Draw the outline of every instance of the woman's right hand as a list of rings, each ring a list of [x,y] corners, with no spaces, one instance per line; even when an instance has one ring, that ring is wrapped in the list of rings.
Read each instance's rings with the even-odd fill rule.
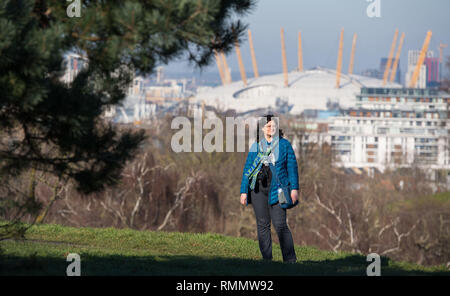
[[[240,202],[242,205],[246,205],[247,201],[247,195],[246,193],[242,193],[240,197]]]

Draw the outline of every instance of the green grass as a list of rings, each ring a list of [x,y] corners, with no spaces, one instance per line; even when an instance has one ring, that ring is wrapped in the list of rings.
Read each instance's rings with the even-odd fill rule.
[[[265,263],[261,260],[257,241],[244,238],[238,238],[209,233],[204,234],[190,233],[140,231],[126,229],[102,228],[76,228],[57,225],[40,225],[32,227],[27,233],[25,240],[8,240],[0,242],[0,247],[3,253],[0,258],[0,275],[65,275],[68,264],[66,257],[68,253],[78,253],[81,258],[81,275],[252,275],[366,275],[367,262],[365,256],[343,252],[337,253],[319,250],[313,247],[295,246],[298,259],[297,264],[283,264],[279,245],[274,244],[273,249],[274,261]],[[444,266],[426,267],[407,263],[395,262],[382,257],[381,275],[450,275],[449,271]]]
[[[406,210],[416,209],[420,209],[424,207],[431,207],[450,210],[450,191],[442,192],[418,197],[405,200],[400,200],[394,201],[388,204],[388,209],[394,213],[397,212],[402,212]]]
[[[443,192],[432,195],[432,197],[441,202],[446,203],[450,203],[450,191],[446,191],[448,192]]]

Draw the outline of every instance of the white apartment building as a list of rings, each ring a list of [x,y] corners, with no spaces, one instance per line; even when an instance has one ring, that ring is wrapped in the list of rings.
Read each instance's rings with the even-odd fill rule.
[[[71,54],[66,55],[64,62],[65,66],[65,71],[63,76],[62,77],[62,81],[67,84],[71,83],[75,78],[76,76],[81,70],[82,69],[88,65],[88,61],[87,58],[80,56],[81,55],[71,53]]]
[[[415,86],[417,88],[426,88],[426,81],[427,73],[427,69],[425,64],[421,65],[418,79]],[[405,75],[405,85],[408,86],[411,80],[413,74],[415,70],[416,65],[408,65],[408,67],[407,71]]]
[[[420,54],[421,50],[409,50],[408,53],[408,65],[407,70],[405,76],[405,85],[408,86],[412,77],[412,75],[415,70]],[[418,79],[415,86],[417,88],[426,88],[427,79],[427,69],[425,64],[422,64],[420,70]],[[434,52],[432,51],[428,51],[426,55],[426,57],[434,57]]]
[[[360,94],[356,96],[355,106],[344,110],[342,116],[331,117],[328,133],[333,151],[336,157],[336,165],[344,167],[373,168],[383,171],[387,168],[410,167],[414,165],[431,170],[450,170],[449,147],[450,126],[449,113],[450,94],[440,92],[434,89],[384,88],[362,88]]]
[[[145,89],[144,78],[140,76],[136,76],[138,77],[134,77],[132,82],[128,88],[128,96],[141,96],[145,94]]]

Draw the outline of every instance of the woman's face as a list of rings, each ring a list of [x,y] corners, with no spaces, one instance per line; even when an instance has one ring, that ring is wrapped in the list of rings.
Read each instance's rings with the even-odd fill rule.
[[[272,120],[267,123],[266,124],[262,129],[264,133],[265,136],[271,136],[275,135],[277,128],[276,124],[274,120]]]

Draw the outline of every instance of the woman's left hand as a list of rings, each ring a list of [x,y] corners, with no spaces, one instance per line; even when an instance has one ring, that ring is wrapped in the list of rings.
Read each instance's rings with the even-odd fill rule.
[[[291,195],[292,203],[295,203],[298,199],[298,194],[299,194],[297,189],[293,189],[295,190],[291,190]]]

